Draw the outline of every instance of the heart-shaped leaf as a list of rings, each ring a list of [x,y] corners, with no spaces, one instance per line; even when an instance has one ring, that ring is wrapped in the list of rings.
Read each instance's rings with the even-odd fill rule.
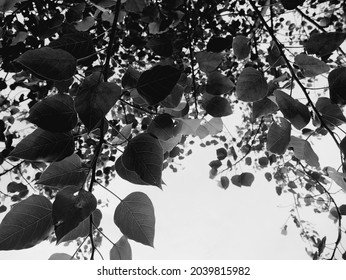
[[[267,96],[268,89],[268,85],[266,80],[262,73],[255,69],[251,67],[246,67],[241,73],[238,78],[236,86],[236,92],[238,99],[247,102],[254,102],[262,99]]]
[[[111,249],[110,252],[110,260],[132,260],[132,250],[130,245],[126,236],[123,235],[114,245]]]
[[[127,170],[133,171],[138,174],[141,179],[148,184],[157,186],[157,187],[161,188],[161,182],[163,158],[163,152],[162,148],[158,139],[147,133],[142,133],[130,140],[123,153],[121,157],[123,165]]]
[[[75,74],[76,70],[76,59],[69,53],[61,49],[55,49],[48,47],[45,47],[37,49],[27,51],[15,60],[14,62],[21,65],[23,67],[39,77],[44,79],[56,81],[68,80]]]
[[[235,55],[239,60],[247,58],[249,56],[251,48],[250,46],[250,42],[248,38],[242,35],[238,35],[233,39],[232,46],[233,50]]]
[[[177,68],[167,65],[157,65],[142,73],[139,79],[136,87],[139,93],[150,105],[154,105],[164,100],[171,92],[179,80],[181,73]]]
[[[153,120],[148,127],[146,132],[156,136],[159,140],[161,140],[166,141],[174,136],[173,127],[174,129],[174,124],[172,118],[169,114],[164,113],[159,115],[153,119]]]
[[[82,222],[86,219],[95,211],[97,204],[97,200],[93,194],[79,187],[75,186],[68,186],[58,192],[58,193],[53,204],[52,215],[54,225],[55,229],[55,233],[57,238],[57,242],[58,244],[63,237],[74,229]]]
[[[141,192],[133,192],[123,199],[116,208],[114,215],[114,222],[118,227],[122,233],[128,237],[128,238],[146,245],[153,247],[154,238],[155,232],[155,217],[154,208],[152,203],[149,197],[145,194]]]
[[[309,54],[315,54],[321,57],[328,55],[335,51],[342,44],[346,37],[346,33],[338,32],[327,32],[325,33],[313,33],[310,37],[305,43],[304,46],[306,50]]]
[[[203,106],[208,114],[214,117],[223,117],[232,114],[232,109],[230,105],[230,103],[226,98],[218,96],[215,96],[203,102]]]
[[[279,118],[279,122],[273,122],[269,129],[267,137],[267,150],[268,150],[273,153],[280,154],[284,154],[286,150],[291,139],[291,123],[287,121],[287,120],[283,118]]]
[[[45,185],[60,189],[66,186],[81,186],[84,184],[87,177],[87,170],[84,168],[82,166],[81,160],[78,155],[74,154],[67,157],[60,161],[51,163],[44,171],[41,175],[39,179],[36,183]]]
[[[15,148],[10,154],[10,156],[33,161],[45,161],[50,162],[55,161],[59,161],[70,155],[74,152],[75,147],[73,138],[72,133],[54,133],[38,128],[19,142]]]
[[[67,132],[73,129],[77,123],[77,114],[74,108],[74,102],[71,96],[64,94],[56,94],[56,95],[48,97],[32,106],[29,112],[29,116],[27,120],[35,124],[42,129],[47,130],[53,132]]]
[[[112,82],[103,82],[99,72],[95,72],[84,80],[78,91],[75,101],[76,110],[80,118],[86,127],[90,131],[95,129],[100,122],[114,105],[120,97],[122,92],[120,87],[116,83]]]
[[[16,204],[6,215],[3,219],[0,225],[0,250],[18,250],[33,247],[48,237],[52,229],[53,225],[51,214],[52,214],[52,203],[46,197],[39,195],[33,195]]]
[[[315,57],[304,54],[300,54],[295,57],[295,64],[297,64],[302,70],[304,76],[307,77],[313,77],[327,72],[331,69],[330,68],[327,64],[319,59],[315,58]]]
[[[199,65],[199,68],[202,72],[209,73],[216,70],[216,69],[221,63],[223,59],[224,55],[221,53],[216,53],[203,51],[195,54],[195,57]]]
[[[295,157],[299,159],[300,160],[305,160],[307,164],[308,164],[317,168],[320,166],[319,161],[319,159],[317,155],[313,150],[309,142],[306,140],[292,136],[288,146],[293,148]]]

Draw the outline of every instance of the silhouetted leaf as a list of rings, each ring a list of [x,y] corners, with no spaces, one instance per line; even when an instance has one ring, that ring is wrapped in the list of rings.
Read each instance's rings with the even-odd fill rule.
[[[65,253],[55,253],[51,255],[48,260],[75,260],[72,256]]]
[[[227,156],[227,150],[224,148],[220,148],[216,150],[216,152],[218,160],[222,160],[226,158]]]
[[[26,191],[28,190],[27,186],[22,183],[12,182],[10,182],[7,186],[7,192],[11,193],[22,192]]]
[[[97,201],[94,195],[90,192],[84,190],[77,186],[68,186],[63,189],[57,193],[54,203],[53,202],[52,216],[55,229],[55,233],[57,238],[57,242],[58,244],[63,237],[74,229],[82,222],[92,214],[95,210],[97,205]]]
[[[139,93],[150,105],[154,105],[165,99],[171,92],[179,80],[181,73],[177,68],[167,65],[157,65],[146,71],[142,73],[139,79],[136,87]]]
[[[237,185],[235,186],[241,187],[241,179],[240,175],[235,175],[231,177],[231,180],[232,184]]]
[[[253,174],[248,172],[245,172],[240,175],[240,181],[241,185],[249,187],[251,186],[254,180],[254,176]]]
[[[233,88],[235,88],[234,84],[228,77],[224,76],[221,72],[217,71],[213,71],[208,74],[208,78],[206,87],[206,91],[210,94],[215,95],[219,95],[223,94],[230,93]]]
[[[199,65],[199,69],[203,72],[208,73],[214,71],[220,64],[221,63],[224,56],[222,53],[217,53],[202,51],[195,54],[196,59]]]
[[[87,217],[76,227],[61,238],[57,244],[59,244],[63,242],[66,242],[75,240],[80,237],[86,237],[90,232],[90,217]],[[102,214],[100,210],[98,209],[97,209],[92,213],[93,217],[93,223],[95,227],[99,227],[102,218]]]
[[[125,89],[132,89],[136,87],[138,82],[138,80],[141,75],[141,74],[138,70],[134,69],[130,64],[129,66],[122,78],[122,87]]]
[[[153,120],[148,127],[146,132],[154,135],[160,140],[166,141],[167,140],[173,137],[174,135],[173,131],[174,125],[172,118],[169,114],[164,113],[159,115],[153,119]]]
[[[128,170],[133,171],[146,183],[157,186],[157,187],[161,188],[161,182],[163,158],[163,152],[159,140],[147,133],[142,133],[130,140],[125,149],[121,157],[123,166]]]
[[[154,53],[160,56],[167,57],[171,56],[173,53],[173,48],[172,43],[169,39],[161,38],[151,38],[147,43],[147,47],[148,47],[153,50]]]
[[[127,238],[124,234],[115,244],[111,249],[110,252],[110,260],[132,260],[132,250]]]
[[[215,96],[210,99],[204,101],[203,105],[205,109],[208,114],[214,117],[224,117],[229,115],[232,114],[232,109],[228,100],[225,98],[219,96]]]
[[[313,33],[310,37],[304,44],[304,46],[306,50],[309,54],[315,54],[322,57],[332,53],[334,51],[342,44],[346,37],[346,33],[336,32],[330,32],[328,33]]]
[[[319,59],[313,57],[302,53],[302,54],[295,56],[295,64],[297,64],[302,70],[304,76],[307,77],[313,77],[327,72],[331,69],[330,68],[327,64]]]
[[[289,120],[295,128],[299,130],[303,128],[309,123],[310,119],[310,113],[308,109],[305,105],[294,99],[284,92],[279,90],[275,90],[274,93],[275,98],[280,110],[283,114],[285,118]]]
[[[266,172],[265,175],[265,177],[269,183],[272,179],[272,174],[268,172]]]
[[[64,94],[57,94],[52,96],[48,97],[37,103],[31,107],[29,112],[29,116],[27,120],[35,124],[42,129],[47,130],[53,132],[67,132],[73,129],[76,125],[78,120],[77,118],[77,114],[74,108],[74,102],[71,96]]]
[[[215,37],[210,38],[210,39],[207,44],[207,51],[210,52],[221,52],[225,50],[225,49],[229,49],[233,47],[232,46],[233,38],[230,36],[225,37],[227,38],[217,37],[213,36]]]
[[[161,105],[167,108],[174,108],[178,107],[181,102],[182,97],[184,93],[184,87],[177,83],[174,87],[171,92],[165,99],[160,102]]]
[[[304,5],[302,4],[306,1],[304,0],[281,0],[281,2],[283,5],[285,9],[291,10],[296,8],[300,5]]]
[[[114,222],[118,227],[122,233],[128,237],[128,238],[146,245],[153,247],[154,238],[155,232],[155,217],[154,208],[152,203],[149,197],[145,194],[141,192],[133,192],[126,197],[120,202],[116,208],[114,215]]]
[[[81,161],[78,155],[72,154],[71,156],[67,157],[60,161],[51,163],[43,172],[39,179],[36,183],[57,188],[61,188],[72,185],[77,186],[81,186],[84,184],[87,177],[87,169],[82,167]]]
[[[251,48],[250,47],[250,42],[248,38],[242,35],[238,35],[233,39],[232,46],[235,55],[239,60],[244,59],[248,57],[250,53]]]
[[[346,173],[342,173],[337,171],[335,168],[327,166],[323,169],[327,176],[331,178],[335,183],[341,187],[344,192],[346,192]]]
[[[331,71],[328,76],[330,98],[332,102],[337,104],[344,105],[346,104],[346,95],[345,91],[346,85],[346,67],[340,67]]]
[[[269,114],[272,114],[278,111],[278,107],[274,102],[269,99],[265,97],[261,100],[254,102],[253,101],[252,112],[252,119],[255,119],[260,117],[265,116]]]
[[[39,195],[31,195],[30,197],[14,205],[12,209],[5,215],[0,225],[0,250],[18,250],[33,247],[48,237],[52,229],[53,225],[51,214],[52,214],[52,203],[46,197]]]
[[[344,204],[339,206],[339,211],[341,215],[346,215],[346,205]]]
[[[270,127],[268,132],[267,141],[267,150],[268,150],[273,153],[280,154],[284,154],[287,148],[291,138],[291,124],[287,120],[283,118],[279,118],[279,123],[278,123],[274,121]]]
[[[267,62],[268,62],[271,67],[277,67],[283,65],[287,64],[286,63],[284,59],[281,55],[281,53],[278,47],[273,40],[272,42],[271,40],[270,46],[268,50],[268,54],[266,57]]]
[[[322,117],[326,125],[331,127],[335,126],[339,126],[346,123],[346,119],[342,111],[338,105],[336,104],[332,104],[330,99],[325,97],[321,97],[317,100],[316,105],[316,109],[318,110]]]
[[[236,92],[238,99],[247,102],[254,102],[263,99],[267,94],[268,90],[268,86],[266,80],[261,72],[251,67],[246,67],[241,73],[238,78],[238,81],[236,85]]]
[[[227,176],[222,176],[220,179],[220,183],[222,188],[226,190],[229,186],[230,181],[229,180]]]
[[[99,123],[105,116],[109,111],[115,104],[120,97],[122,92],[120,87],[114,82],[104,82],[100,81],[101,77],[99,72],[95,72],[87,77],[83,82],[79,88],[77,95],[75,99],[75,106],[79,116],[82,121],[88,130],[90,131],[96,128]]]
[[[145,0],[127,0],[125,4],[125,10],[129,12],[136,13],[141,13],[146,6],[147,6]]]
[[[320,166],[319,161],[319,159],[317,155],[313,150],[309,142],[306,140],[292,136],[288,146],[293,148],[295,157],[296,157],[300,160],[305,160],[307,164],[308,164],[317,168]]]
[[[47,131],[38,128],[19,142],[15,148],[10,154],[10,156],[33,161],[59,161],[72,154],[75,148],[74,143],[73,137],[71,133],[54,133]]]
[[[14,62],[19,64],[23,67],[39,77],[40,78],[56,81],[67,80],[71,78],[75,74],[76,70],[76,59],[69,53],[63,50],[59,49],[53,49],[49,47],[45,47],[37,49],[27,51],[15,60]]]

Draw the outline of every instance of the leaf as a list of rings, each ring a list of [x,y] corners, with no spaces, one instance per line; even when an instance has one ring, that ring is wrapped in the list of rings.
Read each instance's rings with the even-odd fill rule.
[[[147,133],[142,133],[130,140],[123,153],[121,157],[123,165],[125,168],[138,174],[141,179],[148,184],[157,186],[157,187],[161,188],[162,176],[163,152],[159,140]]]
[[[248,172],[245,172],[240,175],[240,182],[242,186],[245,186],[250,187],[252,184],[254,180],[254,176],[253,174]]]
[[[311,35],[309,39],[305,42],[304,46],[306,50],[309,54],[315,54],[321,57],[328,55],[335,51],[342,44],[346,37],[346,33],[338,32],[328,32],[324,33],[315,33]]]
[[[95,20],[94,16],[85,16],[82,21],[79,21],[74,24],[75,29],[78,31],[86,32],[87,31],[92,27],[95,25]]]
[[[326,63],[312,56],[307,55],[302,53],[296,56],[295,57],[295,64],[297,64],[302,70],[304,76],[307,77],[314,77],[321,74],[328,72],[330,68]]]
[[[230,181],[229,180],[227,176],[222,176],[220,179],[220,183],[222,188],[226,190],[229,186]]]
[[[241,180],[240,175],[235,175],[231,177],[231,180],[232,184],[237,185],[235,186],[241,187]]]
[[[224,55],[221,53],[216,53],[210,52],[202,51],[195,54],[195,57],[199,65],[199,68],[202,72],[209,73],[216,70],[216,69],[221,63],[223,59]]]
[[[84,190],[77,186],[68,186],[63,189],[57,193],[55,200],[53,204],[52,212],[52,216],[55,229],[55,233],[57,238],[57,243],[59,243],[61,239],[75,228],[95,211],[97,205],[97,201],[94,195],[90,192]]]
[[[155,232],[155,217],[154,208],[152,203],[149,197],[145,194],[141,192],[133,192],[126,197],[120,202],[116,208],[114,215],[114,222],[118,227],[122,233],[130,239],[143,244],[153,247],[154,238]]]
[[[321,97],[317,100],[316,104],[316,108],[319,112],[321,115],[327,126],[331,126],[331,127],[335,126],[339,126],[346,123],[346,119],[340,107],[336,104],[332,104],[330,99],[325,97]]]
[[[208,42],[207,45],[207,51],[210,52],[221,52],[227,49],[233,48],[232,47],[233,38],[230,35],[225,38],[213,36]]]
[[[114,245],[111,249],[110,252],[110,260],[132,260],[132,250],[127,238],[124,234]]]
[[[57,244],[59,244],[63,242],[66,242],[75,240],[80,237],[86,237],[90,232],[90,217],[87,217],[76,227],[61,238]],[[102,214],[100,210],[98,209],[97,209],[92,213],[93,217],[93,223],[95,227],[99,227],[102,218]]]
[[[238,99],[247,102],[254,102],[262,99],[267,96],[268,89],[268,85],[262,73],[255,69],[251,67],[246,67],[241,73],[238,78],[238,81],[236,85],[236,92]]]
[[[138,80],[141,75],[141,74],[138,70],[134,69],[130,64],[129,66],[122,78],[122,87],[125,89],[132,89],[136,87],[138,82]]]
[[[296,8],[300,5],[304,5],[302,4],[306,1],[304,0],[281,0],[281,2],[285,9],[292,10]]]
[[[284,59],[281,55],[281,53],[278,47],[274,41],[271,41],[270,46],[268,50],[268,54],[266,57],[267,62],[268,62],[271,67],[276,67],[281,66],[286,64],[285,60]]]
[[[291,138],[291,124],[287,120],[283,118],[279,118],[279,123],[278,123],[274,121],[270,127],[268,132],[267,139],[267,150],[268,150],[273,153],[278,154],[284,154],[287,148]]]
[[[73,155],[67,157],[60,161],[51,163],[46,170],[44,170],[36,184],[40,184],[60,189],[66,186],[81,186],[84,184],[87,177],[87,172],[86,168],[83,168],[80,157],[76,154],[71,154]]]
[[[22,192],[26,192],[28,190],[27,186],[22,183],[12,182],[10,182],[7,186],[7,192],[11,193]]]
[[[329,73],[328,77],[330,98],[332,102],[337,104],[344,105],[346,104],[346,94],[344,89],[346,88],[346,67],[340,67],[335,69],[334,69]]]
[[[148,127],[146,131],[146,132],[151,134],[155,136],[160,140],[166,141],[173,137],[174,135],[173,131],[174,125],[172,118],[169,114],[164,113],[159,115],[155,117]]]
[[[122,93],[121,88],[114,82],[100,82],[100,78],[102,79],[99,72],[95,72],[87,77],[83,82],[79,88],[75,100],[75,104],[76,110],[80,118],[88,130],[91,131],[97,127],[99,123],[106,115],[120,97]]]
[[[175,129],[175,134],[177,134],[179,133],[183,135],[191,135],[195,136],[197,132],[197,130],[200,126],[201,122],[201,119],[189,119],[177,118],[178,123]]]
[[[229,115],[232,114],[232,109],[228,100],[225,98],[218,96],[214,96],[214,97],[205,101],[203,105],[207,113],[208,114],[214,117],[224,117]]]
[[[23,67],[39,77],[44,79],[56,81],[68,80],[75,74],[76,70],[76,59],[69,53],[63,50],[59,49],[53,49],[49,47],[43,47],[41,48],[27,51],[15,60],[13,61],[18,64],[19,64]]]
[[[285,118],[289,120],[295,128],[300,130],[301,129],[305,127],[310,121],[310,113],[308,109],[305,105],[294,99],[284,92],[279,90],[275,90],[274,93],[275,98],[278,106],[280,110],[283,114]]]
[[[339,211],[341,215],[346,215],[346,205],[344,204],[340,206],[339,207]]]
[[[51,255],[48,260],[73,260],[75,259],[71,256],[65,253],[55,253]]]
[[[248,38],[242,35],[238,35],[233,39],[232,46],[233,50],[235,55],[239,60],[247,58],[249,56],[251,48],[250,46],[250,42]]]
[[[344,192],[346,192],[346,174],[344,173],[338,172],[332,167],[326,166],[323,170],[326,174],[329,177],[338,185],[341,187]]]
[[[216,135],[221,132],[222,132],[223,128],[223,122],[221,118],[214,117],[214,118],[205,123],[200,125],[197,129],[196,133],[199,138],[202,139],[208,136],[212,136]]]
[[[276,113],[278,109],[278,106],[272,101],[268,98],[266,97],[261,100],[254,102],[253,101],[252,112],[252,118],[253,120],[260,117]]]
[[[70,155],[74,152],[75,147],[74,143],[74,139],[71,133],[54,133],[37,128],[37,129],[20,141],[15,148],[10,154],[10,156],[33,161],[45,161],[50,162],[55,161],[59,161]]]
[[[97,57],[94,46],[92,40],[90,36],[87,32],[75,32],[69,33],[61,35],[57,40],[52,40],[48,46],[54,49],[61,49],[66,51],[70,53],[74,57],[83,65],[90,65],[93,61],[97,59]]]
[[[31,107],[29,112],[29,116],[27,120],[41,128],[53,132],[67,132],[73,129],[76,125],[78,120],[77,118],[77,114],[74,108],[74,102],[71,96],[64,94],[57,94],[52,96],[48,97],[37,103]]]
[[[181,73],[177,68],[167,65],[157,65],[146,71],[142,73],[139,79],[136,87],[140,95],[147,101],[149,105],[154,105],[164,100],[171,92],[179,80]]]
[[[183,135],[179,134],[168,140],[167,141],[159,140],[163,150],[163,154],[166,154],[164,153],[169,152],[175,147],[179,144],[182,138],[182,136]]]
[[[226,158],[228,154],[226,149],[224,148],[220,148],[216,150],[216,152],[218,160],[222,160]]]
[[[46,197],[39,195],[31,195],[30,197],[14,205],[12,209],[4,217],[0,225],[0,250],[17,250],[29,248],[35,246],[43,240],[47,238],[51,231],[53,226],[51,215],[52,211],[52,203]]]
[[[4,13],[12,9],[17,3],[26,1],[28,0],[1,0],[0,3],[0,11]]]
[[[136,13],[141,13],[146,6],[147,6],[145,0],[127,0],[125,4],[125,10],[129,12]]]
[[[161,105],[167,108],[174,108],[178,107],[181,102],[182,97],[184,93],[184,87],[177,83],[174,87],[171,92],[165,99],[160,102]]]
[[[151,38],[147,43],[147,45],[146,46],[150,48],[155,54],[160,56],[167,57],[171,56],[173,53],[173,48],[172,43],[169,39],[163,38]]]
[[[306,140],[292,136],[290,142],[288,146],[293,148],[295,157],[296,157],[300,160],[305,160],[307,164],[308,164],[317,168],[320,166],[319,161],[319,159],[317,155],[313,150],[309,142]]]
[[[206,91],[210,94],[215,95],[220,95],[228,93],[230,93],[233,88],[235,88],[234,84],[228,77],[224,76],[221,72],[217,71],[213,71],[208,74],[208,78],[206,87]]]

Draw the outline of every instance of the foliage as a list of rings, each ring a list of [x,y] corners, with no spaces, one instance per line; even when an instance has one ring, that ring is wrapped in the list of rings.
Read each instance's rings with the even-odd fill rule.
[[[314,259],[346,258],[340,243],[343,236],[342,216],[346,214],[345,206],[338,203],[329,187],[331,181],[346,191],[345,137],[342,125],[346,123],[342,108],[345,104],[345,54],[341,46],[346,37],[344,20],[346,7],[342,0],[325,0],[286,1],[282,0],[239,1],[163,0],[92,0],[23,1],[5,0],[0,4],[1,88],[0,140],[2,144],[0,160],[3,169],[0,176],[11,175],[12,181],[0,192],[1,202],[0,209],[5,215],[0,226],[0,250],[17,250],[31,247],[46,239],[59,243],[76,240],[79,247],[89,238],[88,258],[93,259],[102,237],[113,243],[110,259],[132,259],[132,251],[128,239],[154,246],[155,226],[154,205],[144,192],[133,192],[122,198],[107,188],[112,178],[118,176],[134,184],[163,187],[162,170],[168,167],[177,172],[177,163],[193,151],[194,138],[201,138],[203,147],[216,145],[216,159],[210,163],[210,175],[225,191],[232,186],[251,187],[255,182],[255,175],[263,173],[266,180],[275,181],[277,194],[291,193],[295,200],[290,216],[310,246],[307,252]],[[99,226],[103,213],[93,192],[95,188],[104,188],[119,199],[114,215],[114,222],[123,235],[117,242],[111,240]],[[315,213],[328,213],[338,226],[336,240],[326,240],[308,222],[300,218],[298,208],[312,207]],[[336,159],[334,167],[323,167],[313,143],[328,136],[340,150],[340,160]],[[235,138],[225,130],[227,116],[238,115],[242,119]],[[57,253],[49,259],[70,259],[81,258],[77,250],[73,256]],[[239,166],[246,165],[258,172],[243,172]],[[287,234],[286,223],[281,233]],[[313,86],[322,83],[323,88]]]

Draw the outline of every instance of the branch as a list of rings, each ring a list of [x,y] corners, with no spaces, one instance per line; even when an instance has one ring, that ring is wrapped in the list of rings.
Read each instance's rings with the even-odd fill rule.
[[[275,43],[277,45],[281,55],[285,61],[286,64],[292,76],[292,77],[297,83],[302,90],[304,94],[307,99],[309,105],[310,105],[320,121],[321,125],[326,129],[331,136],[338,147],[339,148],[340,148],[340,144],[338,140],[336,138],[334,134],[329,127],[325,124],[324,120],[318,111],[311,99],[305,87],[301,82],[295,73],[294,69],[291,64],[284,52],[282,44],[279,41],[276,37],[273,30],[267,23],[258,9],[255,4],[253,0],[249,0],[250,4],[253,8],[255,12],[256,13],[267,30]]]

